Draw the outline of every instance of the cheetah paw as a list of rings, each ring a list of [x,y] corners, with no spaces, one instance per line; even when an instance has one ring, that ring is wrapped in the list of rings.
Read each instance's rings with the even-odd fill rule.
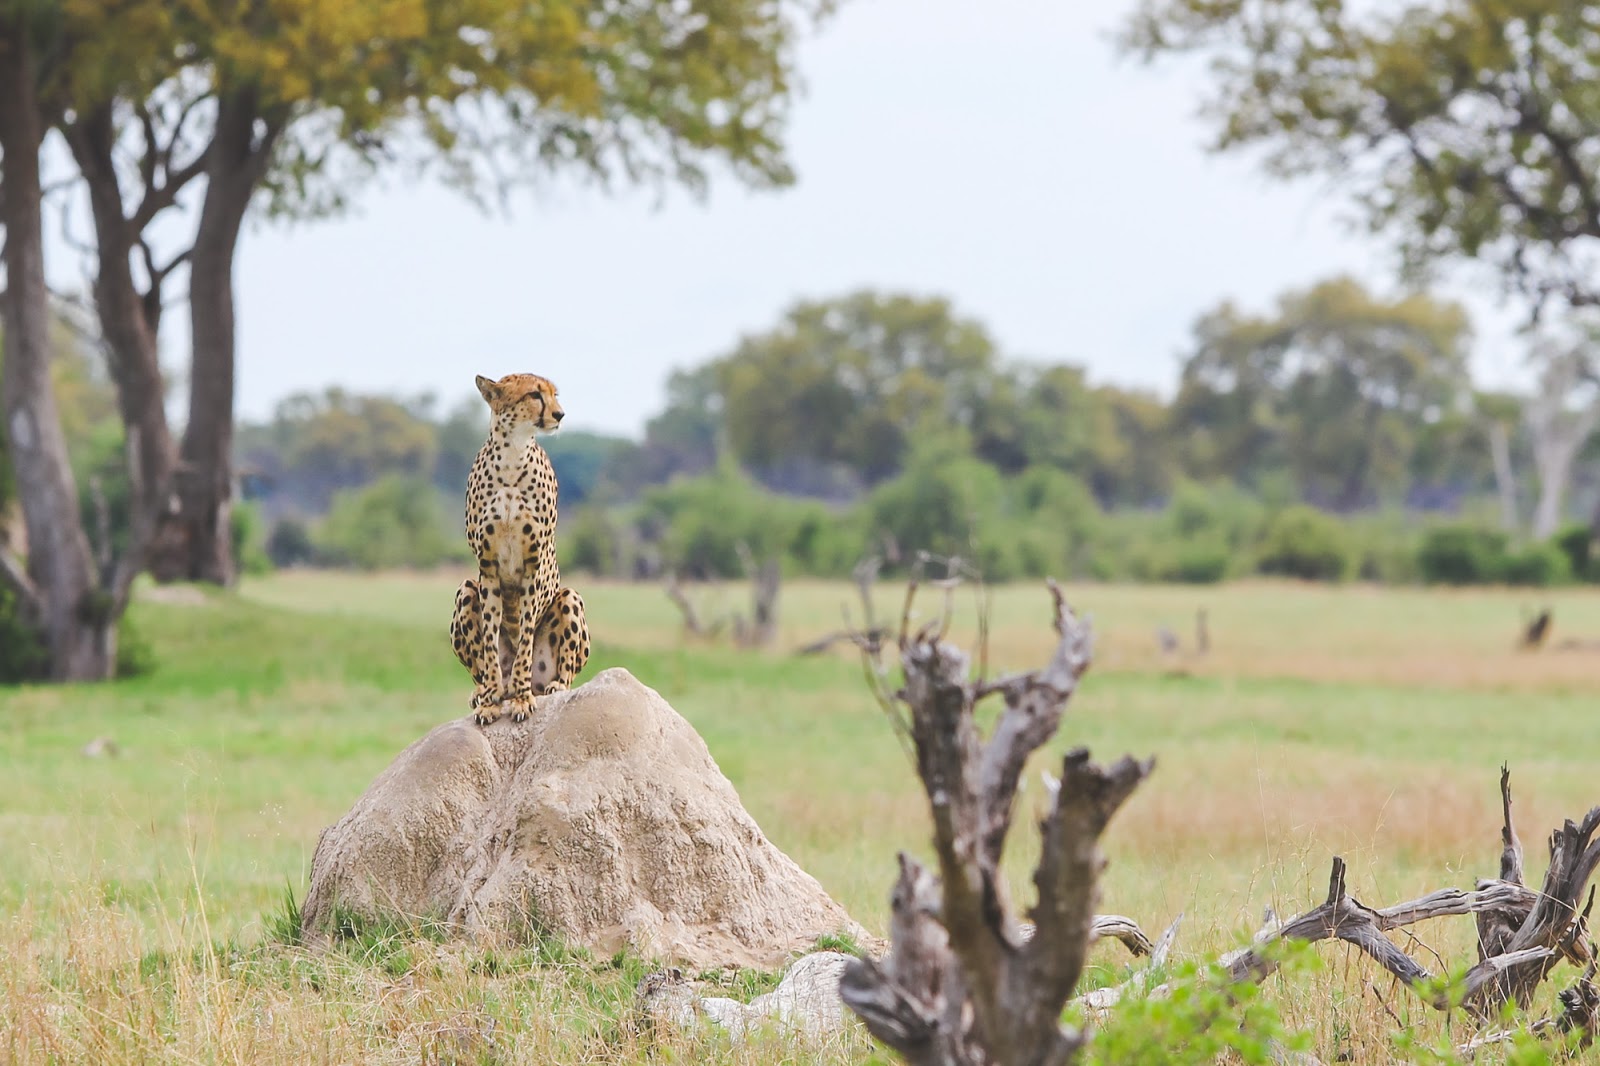
[[[497,719],[502,713],[501,704],[501,698],[498,692],[487,686],[479,686],[474,693],[470,705],[477,723],[481,725],[488,725]]]
[[[519,723],[524,721],[528,718],[532,708],[532,698],[526,693],[507,696],[500,706],[500,713],[509,713],[513,721]]]

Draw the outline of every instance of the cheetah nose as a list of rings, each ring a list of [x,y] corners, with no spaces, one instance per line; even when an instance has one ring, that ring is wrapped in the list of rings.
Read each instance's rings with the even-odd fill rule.
[[[564,412],[559,410],[553,412],[553,417],[557,423],[561,422],[564,418]]]

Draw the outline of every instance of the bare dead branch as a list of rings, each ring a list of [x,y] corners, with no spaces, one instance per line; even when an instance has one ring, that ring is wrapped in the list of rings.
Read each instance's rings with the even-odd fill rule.
[[[870,554],[856,563],[852,570],[852,578],[862,604],[864,628],[869,631],[878,630],[872,592],[883,563],[882,555]]]
[[[1346,867],[1342,858],[1334,857],[1330,874],[1328,896],[1322,905],[1289,921],[1265,942],[1242,953],[1227,965],[1230,980],[1259,982],[1278,968],[1278,952],[1272,948],[1279,941],[1295,940],[1309,942],[1335,938],[1353,944],[1414,991],[1424,1002],[1438,1010],[1447,1010],[1459,1003],[1475,1001],[1506,974],[1521,966],[1542,963],[1557,953],[1546,947],[1530,947],[1483,959],[1452,987],[1440,992],[1439,979],[1383,935],[1384,931],[1430,917],[1463,913],[1462,908],[1504,900],[1493,892],[1453,895],[1446,891],[1379,912],[1366,907],[1347,895],[1345,884]]]
[[[758,565],[748,544],[741,540],[735,546],[746,577],[752,584],[752,605],[749,623],[741,616],[734,617],[734,639],[738,646],[748,648],[766,647],[776,635],[777,619],[777,605],[781,583],[781,563],[775,556]]]
[[[1128,996],[1143,993],[1166,965],[1169,954],[1183,920],[1181,911],[1153,945],[1147,965],[1120,985],[1103,987],[1084,994],[1073,1001],[1094,1012],[1103,1013]],[[1160,994],[1165,994],[1168,986],[1160,986]]]
[[[904,855],[892,901],[891,952],[882,963],[863,961],[846,970],[840,994],[874,1034],[915,1064],[1062,1064],[1072,1059],[1085,1038],[1059,1021],[1081,975],[1095,926],[1096,879],[1104,862],[1097,842],[1112,816],[1151,770],[1153,763],[1125,758],[1107,768],[1098,765],[1081,749],[1067,754],[1044,820],[1031,932],[1011,914],[999,867],[1026,758],[1052,737],[1089,661],[1091,634],[1051,582],[1059,646],[1044,668],[995,682],[969,680],[968,654],[944,641],[963,569],[959,560],[945,560],[940,614],[911,633],[911,609],[931,556],[918,556],[902,617],[900,647],[904,684],[897,697],[907,709],[917,771],[932,810],[938,877]],[[998,722],[986,742],[975,724],[974,709],[979,700],[999,693],[1006,702]],[[1103,920],[1103,931],[1123,926]]]
[[[1509,999],[1526,1008],[1533,992],[1554,964],[1554,956],[1589,950],[1586,941],[1574,946],[1569,940],[1569,929],[1579,917],[1577,902],[1600,860],[1600,843],[1592,840],[1600,824],[1600,807],[1595,807],[1578,824],[1568,819],[1550,838],[1550,863],[1540,892],[1529,915],[1505,947],[1508,954],[1539,948],[1551,953],[1545,958],[1508,968],[1497,979],[1483,1006],[1492,1011]]]
[[[678,608],[683,617],[685,631],[693,636],[703,638],[713,638],[718,634],[726,623],[726,619],[719,618],[709,623],[704,622],[685,592],[675,572],[668,571],[663,589],[667,596]]]
[[[1512,812],[1512,798],[1509,783],[1509,766],[1503,763],[1501,770],[1500,787],[1502,796],[1503,816],[1502,837],[1503,849],[1499,876],[1501,880],[1520,885],[1525,883],[1525,874],[1523,864],[1523,849],[1514,827]]]

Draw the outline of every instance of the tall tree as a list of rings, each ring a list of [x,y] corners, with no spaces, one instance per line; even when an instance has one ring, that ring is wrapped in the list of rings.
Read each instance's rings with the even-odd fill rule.
[[[363,177],[393,166],[431,170],[476,198],[503,196],[516,184],[567,169],[602,182],[677,183],[703,191],[712,161],[753,185],[782,185],[793,179],[782,149],[797,27],[831,7],[831,0],[695,0],[689,3],[571,0],[531,6],[508,0],[197,0],[176,6],[161,0],[67,0],[74,37],[102,74],[75,78],[70,138],[109,230],[102,257],[120,275],[132,249],[144,257],[142,223],[191,181],[203,189],[191,242],[161,262],[145,257],[139,282],[148,296],[174,264],[188,259],[193,362],[189,379],[189,417],[173,478],[178,507],[154,564],[161,574],[227,582],[233,575],[227,542],[235,351],[233,267],[243,221],[252,206],[298,216],[323,214],[348,204]],[[115,157],[105,145],[143,144],[114,189]],[[128,305],[126,285],[118,281],[119,302],[101,298],[104,309]],[[180,152],[198,127],[198,150]]]
[[[1555,533],[1563,517],[1565,499],[1572,482],[1572,473],[1577,457],[1600,424],[1600,384],[1590,352],[1592,337],[1563,341],[1543,336],[1534,347],[1534,357],[1540,373],[1535,393],[1524,407],[1540,490],[1533,513],[1531,533],[1537,539],[1546,539]]]
[[[90,680],[108,677],[115,663],[115,626],[133,576],[125,567],[105,576],[99,573],[79,516],[78,496],[51,378],[50,300],[46,287],[40,154],[51,119],[49,49],[60,47],[59,28],[51,12],[18,2],[0,4],[0,224],[4,230],[5,289],[0,304],[5,350],[0,366],[0,404],[3,408],[6,450],[22,505],[29,553],[25,565],[0,545],[0,575],[19,596],[27,613],[44,634],[53,679]]]
[[[1419,271],[1441,261],[1484,262],[1496,269],[1506,286],[1539,306],[1553,298],[1580,305],[1600,301],[1593,270],[1600,247],[1600,96],[1592,89],[1600,52],[1600,24],[1592,4],[1561,0],[1402,0],[1381,4],[1349,4],[1333,0],[1143,0],[1121,35],[1123,46],[1147,57],[1190,52],[1211,58],[1212,90],[1201,108],[1220,150],[1264,149],[1267,168],[1279,177],[1318,173],[1336,176],[1370,226],[1394,238],[1408,266]]]
[[[1438,419],[1464,402],[1468,386],[1465,351],[1469,329],[1461,308],[1417,294],[1390,301],[1374,297],[1351,279],[1336,279],[1281,298],[1276,316],[1253,318],[1227,306],[1201,320],[1196,329],[1197,349],[1185,364],[1173,424],[1195,462],[1195,475],[1240,477],[1249,484],[1281,461],[1292,471],[1304,497],[1344,511],[1372,503],[1385,491],[1404,484],[1419,424]]]
[[[745,338],[719,365],[718,380],[729,444],[739,460],[771,483],[800,463],[853,470],[873,484],[900,470],[914,435],[924,429],[934,432],[971,427],[996,370],[995,345],[978,322],[958,316],[946,300],[860,292],[839,299],[796,304],[775,330]]]
[[[1179,472],[1178,457],[1169,439],[1170,412],[1166,404],[1154,393],[1101,385],[1091,391],[1091,409],[1094,419],[1092,430],[1089,483],[1102,506],[1148,507],[1168,497]]]

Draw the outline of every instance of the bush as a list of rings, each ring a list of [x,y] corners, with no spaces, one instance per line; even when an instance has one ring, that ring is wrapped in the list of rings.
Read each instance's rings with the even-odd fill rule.
[[[1166,510],[1166,519],[1172,533],[1182,539],[1205,536],[1219,540],[1225,548],[1234,552],[1250,548],[1260,537],[1264,514],[1261,503],[1236,486],[1229,484],[1203,485],[1186,481],[1178,486]]]
[[[1034,466],[1024,470],[1011,485],[1016,507],[1027,519],[1012,534],[1020,577],[1077,577],[1094,574],[1093,546],[1104,523],[1104,517],[1093,494],[1082,480],[1055,468]]]
[[[1210,584],[1220,582],[1227,576],[1233,555],[1225,545],[1216,541],[1200,540],[1178,546],[1162,558],[1158,567],[1151,576],[1158,580],[1194,584]]]
[[[990,565],[1008,571],[1014,564],[1001,561],[1009,550],[997,539],[985,539],[979,534],[1003,521],[1006,510],[1006,485],[998,470],[956,447],[956,442],[936,439],[918,442],[906,470],[874,491],[867,504],[874,528],[887,531],[895,538],[907,560],[920,551],[971,558],[976,551],[987,578],[1004,581],[1006,575],[991,571]]]
[[[1177,967],[1165,978],[1166,996],[1132,995],[1119,1002],[1107,1018],[1088,1018],[1079,1006],[1068,1004],[1070,1018],[1091,1024],[1095,1034],[1079,1060],[1086,1066],[1118,1066],[1128,1063],[1161,1063],[1167,1066],[1206,1066],[1223,1061],[1245,1066],[1265,1066],[1293,1060],[1311,1049],[1311,1033],[1292,1029],[1259,984],[1231,981],[1220,963],[1201,966],[1191,963]],[[1287,943],[1281,972],[1321,968],[1321,962],[1301,944]]]
[[[637,512],[636,525],[641,541],[659,544],[664,564],[690,578],[739,577],[744,573],[738,547],[743,543],[757,559],[788,556],[814,505],[765,491],[735,468],[725,466],[707,475],[679,480],[646,494]]]
[[[1141,542],[1133,546],[1114,567],[1103,568],[1114,578],[1130,577],[1139,581],[1209,584],[1220,582],[1228,576],[1233,562],[1233,554],[1219,538],[1213,536],[1197,538],[1187,542],[1174,541],[1169,535],[1162,535]]]
[[[458,519],[444,507],[440,494],[427,480],[412,476],[390,475],[360,489],[343,491],[335,495],[332,506],[315,539],[319,556],[328,563],[365,569],[423,568],[470,559],[470,553],[458,532]]]
[[[800,505],[787,550],[797,569],[806,574],[833,577],[848,576],[856,564],[867,551],[870,539],[863,525],[864,513],[858,509],[843,513],[820,503]]]
[[[1353,543],[1355,574],[1359,579],[1387,584],[1413,584],[1422,579],[1418,560],[1422,535],[1411,516],[1399,511],[1345,519],[1345,528]]]
[[[29,624],[23,616],[21,601],[8,586],[0,584],[0,684],[9,685],[39,680],[47,674],[49,666],[47,650],[38,631]]]
[[[1437,527],[1426,534],[1418,554],[1418,562],[1422,578],[1427,582],[1457,585],[1483,584],[1501,581],[1505,572],[1507,536],[1501,532],[1476,526],[1456,524]]]
[[[274,565],[267,548],[263,521],[258,507],[252,503],[240,501],[231,508],[230,527],[232,546],[237,567],[241,574],[258,575],[270,573]]]
[[[1568,555],[1554,544],[1536,544],[1506,555],[1502,567],[1502,579],[1508,584],[1546,587],[1566,583],[1572,579],[1572,570]]]
[[[601,576],[626,576],[627,568],[624,552],[623,532],[604,508],[595,504],[577,507],[570,519],[562,524],[558,534],[557,545],[562,570],[582,571]]]
[[[157,661],[153,646],[128,616],[124,616],[118,624],[114,677],[120,681],[148,674],[155,669]]]
[[[1282,510],[1269,521],[1257,558],[1258,572],[1318,581],[1340,581],[1348,575],[1353,554],[1348,533],[1339,520],[1310,506],[1296,505]]]
[[[283,568],[311,564],[316,561],[316,547],[310,530],[305,523],[295,518],[284,518],[275,524],[265,542],[265,552],[273,567]]]
[[[1592,531],[1587,524],[1573,524],[1558,532],[1551,543],[1567,557],[1570,575],[1580,580],[1595,581],[1600,579],[1600,567],[1597,563],[1594,549],[1595,543]]]
[[[23,619],[20,601],[9,587],[0,585],[0,685],[13,685],[43,680],[49,673],[48,651],[40,633]],[[127,617],[119,621],[114,676],[119,680],[150,673],[155,663],[153,648]]]

